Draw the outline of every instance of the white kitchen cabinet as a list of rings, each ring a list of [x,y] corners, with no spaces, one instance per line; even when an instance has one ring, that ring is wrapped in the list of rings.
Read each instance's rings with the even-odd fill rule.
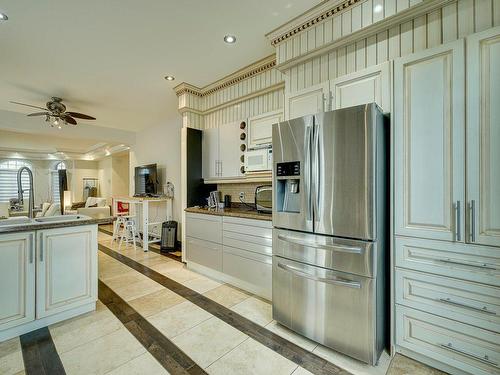
[[[97,229],[95,225],[89,226],[79,226],[44,230],[37,232],[37,260],[38,264],[37,273],[37,303],[36,314],[38,319],[59,313],[66,310],[91,303],[97,301]]]
[[[35,271],[34,248],[34,232],[22,232],[0,236],[0,331],[33,321],[35,318]]]
[[[468,242],[494,246],[500,246],[500,26],[486,31],[467,37],[467,196],[469,212],[468,231]]]
[[[394,67],[394,107],[393,118],[395,153],[394,159],[395,181],[395,234],[401,235],[452,241],[464,241],[464,213],[465,157],[464,153],[465,135],[465,82],[464,39],[452,43],[426,50],[395,60]]]
[[[290,119],[330,110],[330,85],[328,81],[294,92],[289,92],[285,93],[285,118]]]
[[[337,109],[375,102],[381,107],[384,112],[390,112],[390,96],[391,92],[390,87],[390,61],[385,63],[367,68],[350,74],[345,75],[330,81],[330,88],[333,99],[333,105],[332,109]]]
[[[261,114],[257,116],[251,117],[248,120],[248,147],[253,148],[261,146],[272,143],[272,125],[281,121],[283,121],[283,111],[281,110]]]
[[[223,178],[239,177],[243,175],[240,169],[242,163],[239,159],[243,153],[240,148],[241,144],[246,144],[246,140],[240,140],[240,134],[244,131],[239,128],[241,121],[234,122],[222,125],[217,128],[207,129],[203,130],[202,156],[203,176],[204,180],[215,180]]]
[[[204,179],[211,179],[218,178],[219,168],[219,129],[217,128],[203,130],[202,137],[202,173]]]

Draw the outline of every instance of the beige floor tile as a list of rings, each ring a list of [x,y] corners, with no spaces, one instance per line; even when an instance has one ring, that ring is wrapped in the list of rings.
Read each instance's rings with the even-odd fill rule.
[[[174,337],[184,332],[206,320],[212,318],[211,314],[188,301],[186,301],[169,308],[147,318],[149,322],[155,326],[159,330],[167,337],[170,338]]]
[[[123,324],[115,317],[111,311],[106,309],[85,314],[56,324],[49,327],[52,338],[57,349],[58,353],[63,353],[85,344],[98,338],[109,334],[122,328]]]
[[[149,266],[148,267],[159,273],[166,275],[169,272],[185,269],[183,263],[175,261],[169,261],[167,262],[160,262],[156,264],[153,264]]]
[[[306,337],[300,335],[281,325],[275,321],[272,322],[265,326],[265,328],[275,333],[289,341],[301,347],[306,350],[311,351],[315,349],[318,344],[315,342],[306,338]]]
[[[445,375],[445,373],[421,363],[404,356],[400,354],[396,354],[392,360],[386,375]]]
[[[107,375],[155,375],[170,374],[160,364],[150,353],[146,352],[130,361],[106,374]]]
[[[78,347],[68,352],[62,353],[60,357],[67,374],[72,375],[104,374],[124,364],[145,352],[144,347],[124,328],[119,330]]]
[[[385,352],[383,352],[377,366],[371,366],[362,362],[340,353],[322,345],[318,345],[316,349],[312,352],[319,356],[340,367],[348,371],[357,375],[385,375],[390,363],[390,356]]]
[[[128,303],[143,316],[150,316],[158,313],[173,306],[185,301],[185,299],[177,294],[167,289],[164,289],[129,301]]]
[[[251,295],[241,290],[235,288],[226,284],[224,284],[205,293],[203,295],[224,306],[229,308],[237,304],[250,297]]]
[[[296,364],[263,345],[252,339],[248,339],[243,343],[211,365],[207,370],[208,374],[223,375],[229,374],[248,375],[262,375],[260,374],[286,375],[290,374],[297,368]]]
[[[166,270],[166,271],[162,273],[167,277],[179,283],[183,283],[200,277],[200,274],[194,272],[186,269],[187,268],[180,268],[176,269]]]
[[[171,260],[164,256],[160,255],[156,257],[145,258],[145,259],[138,260],[138,262],[150,268],[155,265],[157,265],[174,262],[176,261],[172,260]]]
[[[115,275],[107,278],[105,282],[111,289],[115,289],[120,287],[127,286],[131,284],[143,281],[148,280],[148,278],[140,273],[136,271],[129,268],[125,273]]]
[[[175,337],[172,341],[176,345],[195,361],[200,367],[205,368],[246,340],[248,337],[240,331],[227,324],[216,317],[212,318]]]
[[[199,293],[204,293],[208,291],[217,287],[221,286],[223,283],[219,282],[203,276],[199,276],[199,277],[194,279],[183,282],[182,284],[191,289],[194,290]]]
[[[262,326],[269,324],[272,320],[272,305],[269,303],[255,297],[251,297],[231,307],[231,311],[232,310],[246,318]]]
[[[144,279],[146,280],[134,282],[127,285],[121,285],[111,288],[116,293],[122,298],[126,301],[129,301],[143,296],[160,290],[164,289],[164,287],[154,281],[149,279]]]
[[[18,337],[11,339],[0,343],[0,374],[5,375],[16,375],[24,370],[24,364],[22,355],[22,351],[19,339]]]

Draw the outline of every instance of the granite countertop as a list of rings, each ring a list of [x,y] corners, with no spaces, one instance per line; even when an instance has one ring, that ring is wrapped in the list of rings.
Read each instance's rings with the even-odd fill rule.
[[[272,221],[272,214],[260,213],[253,209],[246,208],[240,207],[231,208],[227,209],[227,208],[217,211],[213,210],[208,210],[208,208],[196,207],[190,207],[185,209],[186,212],[195,213],[214,215],[221,216],[227,216],[244,218],[261,220]]]
[[[67,227],[86,225],[99,224],[109,224],[113,222],[114,218],[112,217],[106,217],[104,218],[93,218],[56,222],[44,222],[42,223],[33,221],[28,223],[0,226],[0,234],[39,230]]]

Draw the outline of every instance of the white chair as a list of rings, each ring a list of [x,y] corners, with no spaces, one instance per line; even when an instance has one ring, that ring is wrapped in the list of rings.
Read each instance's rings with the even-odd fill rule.
[[[124,226],[124,227],[120,234],[120,240],[118,248],[119,251],[124,240],[125,240],[125,244],[128,245],[131,241],[133,244],[134,250],[136,250],[136,239],[137,235],[135,222],[135,218],[132,216],[123,216],[119,218],[121,218],[125,219]]]

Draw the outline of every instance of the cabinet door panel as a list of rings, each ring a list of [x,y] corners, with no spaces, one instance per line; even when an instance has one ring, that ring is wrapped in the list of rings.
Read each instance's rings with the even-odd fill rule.
[[[325,83],[309,87],[309,88],[285,94],[285,113],[286,119],[291,119],[296,118],[329,110],[329,89],[329,82],[323,82]]]
[[[212,128],[203,130],[202,141],[202,168],[203,178],[206,179],[214,178],[218,177],[219,147],[219,132],[218,128]]]
[[[346,75],[331,81],[331,88],[334,98],[334,109],[338,109],[353,106],[375,102],[386,112],[390,112],[390,63],[388,62],[359,71],[358,72]]]
[[[9,234],[0,236],[0,331],[9,328],[23,324],[34,320],[35,314],[35,272],[33,248],[33,232],[22,232],[24,233]]]
[[[250,148],[260,146],[258,145],[271,144],[272,142],[272,125],[279,122],[283,120],[283,112],[280,110],[262,114],[248,119],[248,147]]]
[[[38,232],[38,241],[37,252],[38,258],[37,281],[37,318],[53,315],[64,310],[94,302],[97,298],[97,236],[95,226],[76,226],[78,227],[60,228]]]
[[[464,241],[464,234],[464,154],[464,83],[465,79],[464,60],[464,46],[463,39],[453,43],[410,55],[395,61],[394,129],[395,141],[395,164],[396,234],[453,241]]]
[[[500,246],[500,101],[500,26],[487,31],[473,35],[467,39],[468,47],[468,64],[467,91],[468,102],[467,143],[468,156],[467,165],[467,190],[470,211],[469,222],[469,241],[487,245]],[[474,201],[474,209],[471,208]]]
[[[240,140],[240,135],[243,131],[239,127],[241,121],[240,121],[219,126],[219,158],[220,162],[219,177],[227,178],[230,177],[237,177],[242,175],[240,168],[241,164],[240,157],[243,153],[240,149],[240,144],[246,144],[246,140]]]

